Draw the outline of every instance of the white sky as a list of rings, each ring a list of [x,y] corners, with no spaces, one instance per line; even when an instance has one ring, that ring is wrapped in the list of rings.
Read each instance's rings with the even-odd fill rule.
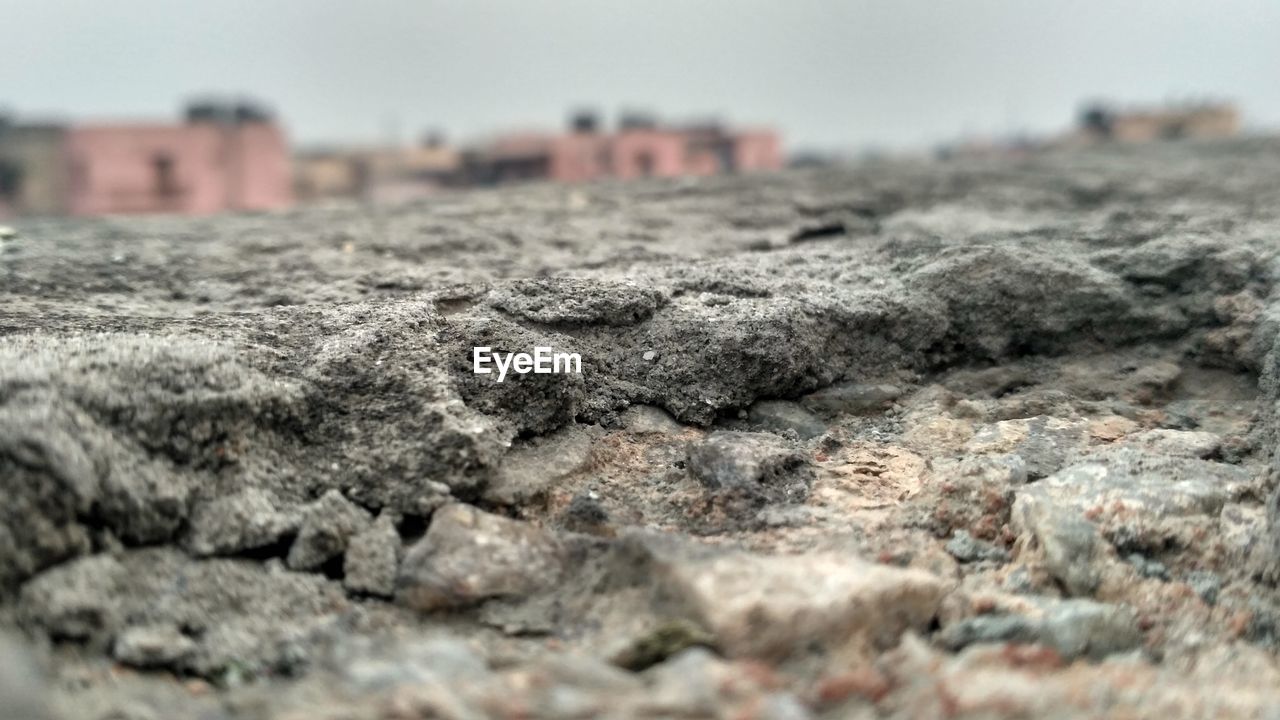
[[[1280,1],[1268,0],[407,0],[0,0],[0,104],[20,113],[80,118],[173,117],[186,97],[204,92],[248,93],[273,105],[297,142],[379,141],[397,132],[404,140],[434,126],[456,140],[514,126],[559,127],[570,107],[588,103],[611,113],[624,105],[650,109],[672,118],[718,114],[733,121],[774,124],[785,132],[788,146],[830,149],[921,146],[967,134],[1060,130],[1071,122],[1081,101],[1099,96],[1141,103],[1195,95],[1237,99],[1252,126],[1280,126]]]

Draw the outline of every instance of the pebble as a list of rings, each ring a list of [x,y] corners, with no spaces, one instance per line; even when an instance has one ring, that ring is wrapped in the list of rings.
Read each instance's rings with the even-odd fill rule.
[[[349,540],[369,527],[372,517],[369,512],[351,502],[336,490],[329,490],[316,502],[305,508],[303,522],[298,535],[290,549],[285,563],[293,570],[312,570],[318,568],[330,559],[340,556],[346,549]]]
[[[825,434],[828,424],[796,402],[777,400],[767,400],[754,403],[748,410],[748,420],[763,429],[776,432],[794,431],[800,439],[807,440]]]
[[[401,565],[397,585],[397,601],[422,612],[471,606],[490,598],[526,596],[554,584],[564,570],[565,551],[554,535],[528,523],[491,514],[468,505],[455,503],[437,509],[425,536],[409,548]]]
[[[199,504],[193,511],[185,543],[188,550],[196,556],[229,555],[271,545],[297,532],[301,522],[301,515],[295,511],[282,509],[274,496],[258,488],[248,488],[237,493]]]
[[[966,530],[955,530],[952,539],[946,544],[945,548],[949,554],[962,562],[969,563],[981,561],[1007,562],[1009,558],[1008,554],[1005,550],[990,543],[975,538]]]
[[[118,635],[112,647],[112,656],[123,664],[145,669],[166,668],[174,668],[197,651],[198,647],[195,641],[180,632],[176,626],[169,624],[138,626],[127,628]]]
[[[975,616],[949,625],[939,634],[939,641],[950,650],[957,651],[973,644],[998,642],[1037,643],[1051,647],[1067,660],[1083,657],[1098,660],[1114,653],[1128,651],[1140,645],[1142,638],[1136,615],[1130,608],[1080,599],[1053,601],[1046,599],[1043,614],[1036,616],[1015,614]]]
[[[904,393],[898,386],[887,384],[843,383],[819,390],[804,397],[801,403],[807,408],[815,412],[828,415],[843,414],[861,415],[882,412]]]
[[[351,538],[345,552],[343,566],[343,585],[349,591],[391,598],[394,594],[399,562],[402,549],[393,514],[384,510],[369,528]]]

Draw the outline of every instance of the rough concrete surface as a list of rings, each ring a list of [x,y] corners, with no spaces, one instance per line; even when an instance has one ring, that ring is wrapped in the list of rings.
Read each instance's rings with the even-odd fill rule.
[[[691,181],[520,187],[452,193],[397,207],[324,206],[271,215],[24,222],[0,246],[0,707],[21,717],[81,720],[176,718],[772,718],[1275,717],[1280,711],[1280,453],[1279,141],[1096,148],[1021,157],[890,163]],[[510,354],[546,347],[581,356],[581,374],[473,374],[472,347]]]

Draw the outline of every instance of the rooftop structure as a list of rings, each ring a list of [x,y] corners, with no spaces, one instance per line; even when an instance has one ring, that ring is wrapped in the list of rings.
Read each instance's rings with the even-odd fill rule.
[[[285,207],[292,203],[289,156],[284,133],[265,111],[255,105],[205,102],[190,105],[183,122],[160,123],[148,122],[86,123],[45,126],[8,125],[0,133],[0,204],[9,214],[52,214],[95,215],[147,213],[208,214],[226,211],[261,210]]]
[[[468,153],[463,168],[469,181],[482,184],[534,179],[567,182],[580,182],[607,178],[628,179],[647,177],[705,176],[720,173],[779,169],[784,165],[778,135],[770,130],[729,130],[718,124],[683,127],[662,125],[650,116],[633,113],[625,114],[616,131],[609,133],[599,131],[600,124],[591,114],[577,113],[571,119],[569,131],[564,133],[520,133],[503,135]]]
[[[1162,107],[1119,109],[1103,104],[1090,105],[1081,113],[1079,125],[1081,130],[1089,139],[1128,142],[1147,142],[1163,139],[1198,138],[1203,139],[1233,137],[1240,132],[1240,117],[1238,109],[1232,104],[1207,102]]]

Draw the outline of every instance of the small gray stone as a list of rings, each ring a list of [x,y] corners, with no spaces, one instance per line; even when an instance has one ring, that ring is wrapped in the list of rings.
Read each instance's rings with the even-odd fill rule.
[[[1121,505],[1130,512],[1142,512],[1152,518],[1180,517],[1217,514],[1229,500],[1242,496],[1252,484],[1248,471],[1236,466],[1190,458],[1151,454],[1125,448],[1116,448],[1095,453],[1088,458],[1028,487],[1027,491],[1052,499],[1053,504],[1083,512],[1093,508]]]
[[[619,419],[623,427],[629,432],[637,434],[677,434],[686,429],[667,412],[661,408],[645,405],[632,405],[622,412]]]
[[[1056,604],[1048,614],[1043,623],[1043,632],[1046,643],[1053,647],[1064,657],[1087,657],[1097,660],[1113,653],[1128,651],[1140,645],[1142,638],[1135,613],[1127,607],[1094,602],[1086,600],[1067,600]]]
[[[1022,492],[1017,496],[1011,514],[1012,525],[1019,533],[1030,537],[1039,545],[1043,552],[1046,569],[1072,595],[1090,595],[1099,582],[1099,571],[1094,565],[1095,550],[1102,542],[1094,525],[1073,511],[1055,506],[1050,501],[1036,493]]]
[[[1040,415],[1034,417],[1000,421],[980,428],[966,446],[967,451],[975,453],[988,453],[992,452],[1013,453],[1023,459],[1028,480],[1039,480],[1057,471],[1079,454],[1088,443],[1088,425],[1083,422]]]
[[[690,446],[687,458],[689,471],[709,490],[741,493],[753,498],[769,502],[802,502],[807,495],[812,473],[803,454],[782,439],[772,434],[725,431],[716,431]]]
[[[601,530],[610,520],[609,513],[596,497],[586,493],[579,493],[573,497],[564,513],[563,518],[566,527],[577,532],[591,532]]]
[[[1004,549],[987,542],[972,537],[967,530],[955,530],[952,539],[946,544],[945,549],[954,557],[962,562],[967,563],[982,561],[1007,562],[1009,558],[1008,554]]]
[[[869,563],[844,553],[815,552],[798,555],[766,555],[721,551],[650,535],[636,534],[626,539],[623,572],[635,573],[639,566],[658,589],[657,596],[691,622],[708,631],[724,654],[775,660],[819,647],[840,647],[856,640],[879,648],[895,645],[905,630],[923,628],[936,615],[947,585],[941,578],[924,571]]]
[[[531,524],[490,514],[464,504],[450,504],[437,510],[425,536],[409,549],[401,565],[397,585],[397,601],[421,611],[466,607],[496,597],[518,597],[528,595],[555,583],[563,572],[565,551],[556,537]]]
[[[1101,659],[1112,653],[1128,651],[1138,646],[1142,640],[1135,613],[1130,608],[1079,599],[1048,602],[1042,613],[1034,615],[985,615],[968,618],[948,626],[939,634],[939,642],[950,650],[957,651],[972,644],[998,642],[1037,643],[1051,647],[1068,660],[1080,657]]]
[[[1026,567],[1016,567],[1007,574],[1001,584],[1001,587],[1008,592],[1019,594],[1032,594],[1035,590],[1030,574]]]
[[[345,552],[343,568],[343,585],[349,591],[385,597],[393,597],[401,550],[401,542],[396,528],[394,515],[384,510],[369,528],[351,538]]]
[[[342,554],[351,538],[369,527],[373,517],[367,511],[351,502],[336,490],[329,490],[317,501],[306,507],[300,533],[290,548],[286,561],[289,567],[296,570],[314,570],[329,560]]]
[[[166,668],[174,668],[197,652],[197,645],[194,640],[181,633],[177,627],[170,624],[153,625],[130,627],[119,634],[112,647],[112,656],[123,664],[145,669]]]
[[[882,411],[903,394],[901,388],[888,384],[843,383],[819,390],[804,397],[801,403],[807,408],[815,412],[827,415],[848,414],[859,415],[877,413]]]
[[[590,427],[569,425],[553,433],[539,437],[515,446],[505,455],[494,477],[484,491],[483,497],[488,502],[509,506],[522,505],[546,493],[562,479],[581,469],[588,463],[596,434]]]
[[[1222,436],[1210,432],[1169,429],[1152,429],[1132,434],[1124,438],[1123,444],[1141,450],[1158,455],[1169,455],[1196,458],[1207,458],[1216,454],[1222,444]]]
[[[1215,605],[1222,586],[1222,581],[1219,575],[1210,571],[1200,570],[1189,572],[1184,581],[1193,588],[1206,604]]]
[[[228,555],[271,545],[298,531],[301,518],[296,511],[280,509],[279,503],[274,496],[258,488],[248,488],[238,493],[198,504],[193,512],[185,542],[187,549],[196,556]]]
[[[1153,578],[1166,581],[1170,579],[1167,567],[1161,562],[1148,558],[1139,553],[1132,553],[1126,558],[1129,563],[1132,564],[1140,575],[1147,578]]]
[[[763,429],[775,432],[793,431],[802,439],[810,439],[822,435],[827,429],[826,423],[797,403],[779,400],[768,400],[754,403],[748,410],[748,420]]]
[[[118,612],[111,598],[128,579],[128,573],[121,563],[109,555],[94,555],[61,564],[36,576],[23,586],[21,592],[21,603],[24,613],[33,623],[43,627],[53,638],[85,641],[92,639],[116,625]]]
[[[999,642],[1030,643],[1039,641],[1041,628],[1035,620],[1019,614],[1005,614],[1003,615],[981,615],[964,619],[949,625],[938,635],[938,641],[949,650],[954,652],[974,644]]]

